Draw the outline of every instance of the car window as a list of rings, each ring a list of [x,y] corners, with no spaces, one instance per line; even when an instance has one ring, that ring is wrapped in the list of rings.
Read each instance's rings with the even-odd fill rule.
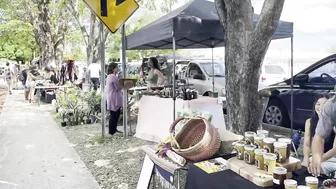
[[[265,74],[285,74],[285,73],[282,67],[277,65],[266,65],[264,66],[265,68]]]
[[[319,67],[308,74],[309,78],[309,82],[312,83],[332,83],[332,78],[334,78],[334,84],[336,81],[336,61],[334,60],[332,61],[327,63],[320,67]],[[328,80],[327,76],[333,77],[329,79]]]
[[[203,74],[199,66],[196,64],[191,63],[189,66],[189,70],[188,75],[189,78],[193,78],[194,76],[198,74],[203,75]]]
[[[224,77],[225,75],[225,73],[223,65],[219,63],[214,63],[214,76],[219,77]],[[204,69],[207,74],[207,75],[212,76],[213,76],[213,69],[211,61],[210,63],[201,63],[202,68]]]

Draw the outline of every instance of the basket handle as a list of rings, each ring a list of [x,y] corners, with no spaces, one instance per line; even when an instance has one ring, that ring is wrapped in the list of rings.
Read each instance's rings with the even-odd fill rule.
[[[206,119],[200,116],[195,116],[197,117],[180,117],[175,120],[171,125],[169,130],[170,132],[171,140],[171,144],[172,146],[176,145],[177,149],[181,149],[180,146],[177,141],[175,137],[175,135],[174,131],[176,126],[181,120],[188,119],[201,119],[206,120]]]

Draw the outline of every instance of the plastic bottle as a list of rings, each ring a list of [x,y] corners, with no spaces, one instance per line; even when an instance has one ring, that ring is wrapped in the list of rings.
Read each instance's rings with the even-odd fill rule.
[[[297,151],[298,147],[299,149],[301,139],[302,137],[302,130],[298,130],[297,134],[296,132],[295,135],[293,137],[293,142],[295,147],[296,148],[291,150],[296,151]]]

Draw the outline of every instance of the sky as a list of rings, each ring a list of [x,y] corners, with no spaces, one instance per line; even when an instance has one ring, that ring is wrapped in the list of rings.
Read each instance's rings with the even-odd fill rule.
[[[336,54],[336,0],[286,0],[281,17],[281,20],[293,22],[294,24],[294,59],[320,59],[331,54],[333,50]],[[266,57],[288,59],[290,58],[290,39],[282,39],[280,40],[273,40],[268,50]],[[260,14],[264,0],[251,0],[256,14]],[[211,50],[199,49],[200,50],[190,50],[197,54],[203,53],[207,56],[211,56]],[[215,56],[223,56],[224,48],[217,48],[213,50]],[[137,11],[136,15],[140,15],[146,12],[143,7]],[[178,3],[172,8],[175,9],[183,5],[183,3]]]
[[[315,58],[320,59],[330,54],[334,48],[336,54],[336,0],[286,0],[281,17],[281,20],[294,22],[294,58],[298,59],[307,58]],[[272,40],[266,56],[271,57],[290,58],[290,39]],[[264,0],[251,0],[256,14],[260,14]],[[214,52],[215,56],[223,54],[224,48],[217,48]],[[182,5],[181,3],[173,8],[176,8]]]

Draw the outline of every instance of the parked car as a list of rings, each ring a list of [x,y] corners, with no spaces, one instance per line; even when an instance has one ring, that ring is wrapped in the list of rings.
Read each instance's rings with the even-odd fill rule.
[[[218,61],[214,62],[214,72],[213,74],[212,61],[210,60],[191,60],[186,68],[185,77],[187,83],[195,85],[193,87],[198,91],[200,95],[206,96],[210,96],[213,90],[213,76],[214,74],[215,84],[215,91],[218,92],[219,96],[225,96],[225,73],[223,63],[219,63]]]
[[[317,94],[328,93],[333,93],[336,82],[336,53],[319,61],[308,67],[294,76],[293,77],[294,82],[293,91],[293,124],[294,129],[300,129],[304,130],[305,121],[310,117],[313,111],[313,104]],[[272,94],[265,112],[263,120],[265,123],[290,127],[291,113],[291,89],[290,91],[291,78],[284,81],[273,85],[268,88],[272,90]]]
[[[264,88],[276,83],[283,81],[286,79],[286,74],[284,70],[281,66],[277,65],[268,64],[264,64],[261,69],[261,73],[259,83],[259,89],[262,88]]]

